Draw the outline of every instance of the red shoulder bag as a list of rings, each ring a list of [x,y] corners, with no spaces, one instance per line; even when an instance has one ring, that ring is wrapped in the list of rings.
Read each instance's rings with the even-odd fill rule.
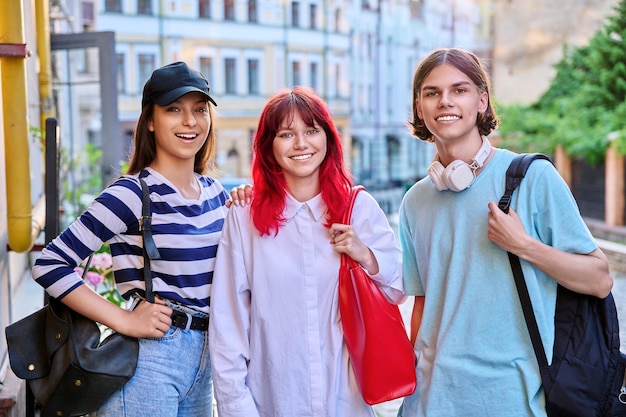
[[[385,296],[361,266],[346,254],[342,254],[339,275],[339,306],[345,341],[360,390],[366,403],[373,405],[412,394],[416,387],[415,357],[413,348],[408,337],[398,306],[388,302]],[[344,216],[343,223],[350,224],[353,205],[357,194],[364,187],[358,186],[352,190],[350,206]]]

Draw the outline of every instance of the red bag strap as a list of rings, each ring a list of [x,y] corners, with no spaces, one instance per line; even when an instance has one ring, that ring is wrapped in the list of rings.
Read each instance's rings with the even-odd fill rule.
[[[352,208],[354,207],[354,203],[356,200],[356,196],[361,190],[365,190],[365,187],[361,185],[357,185],[357,186],[352,187],[352,190],[350,190],[350,204],[346,210],[346,211],[343,216],[343,220],[342,223],[345,224],[350,224],[350,220],[352,219]]]

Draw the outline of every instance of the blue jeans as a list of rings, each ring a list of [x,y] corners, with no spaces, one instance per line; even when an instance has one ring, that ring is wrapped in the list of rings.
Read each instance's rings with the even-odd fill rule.
[[[97,417],[212,417],[212,380],[207,331],[187,330],[171,326],[163,338],[157,339],[148,338],[140,339],[140,345],[138,365],[134,376],[123,388],[113,395],[97,413]]]

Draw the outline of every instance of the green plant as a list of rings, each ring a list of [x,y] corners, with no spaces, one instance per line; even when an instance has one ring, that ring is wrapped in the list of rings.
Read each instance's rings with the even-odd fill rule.
[[[36,126],[30,125],[29,130],[35,143],[37,144],[42,152],[45,150],[45,138],[44,131]]]

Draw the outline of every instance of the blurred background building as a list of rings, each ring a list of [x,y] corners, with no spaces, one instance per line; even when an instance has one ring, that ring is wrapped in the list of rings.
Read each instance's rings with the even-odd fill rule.
[[[119,151],[103,155],[104,176],[116,174],[111,168],[129,152],[131,134],[140,109],[141,88],[155,67],[177,60],[184,60],[204,73],[209,79],[212,93],[218,102],[218,176],[249,177],[251,139],[256,128],[257,118],[266,100],[280,88],[301,84],[313,87],[327,100],[344,140],[347,157],[357,181],[374,191],[396,189],[394,196],[382,197],[385,201],[397,201],[406,181],[422,177],[432,157],[432,147],[410,137],[404,123],[410,116],[412,74],[419,59],[431,49],[442,46],[458,46],[475,51],[482,56],[491,57],[493,8],[487,0],[360,0],[228,1],[203,0],[137,1],[111,0],[99,1],[58,1],[54,6],[52,44],[64,34],[75,34],[76,48],[68,42],[52,56],[52,74],[58,89],[63,89],[72,100],[57,99],[62,138],[74,141],[73,149],[83,149],[87,140],[99,147],[102,140]],[[115,89],[119,108],[120,138],[104,137],[98,99],[98,85],[87,81],[98,76],[97,54],[81,46],[85,33],[114,32],[115,47],[116,77]]]

